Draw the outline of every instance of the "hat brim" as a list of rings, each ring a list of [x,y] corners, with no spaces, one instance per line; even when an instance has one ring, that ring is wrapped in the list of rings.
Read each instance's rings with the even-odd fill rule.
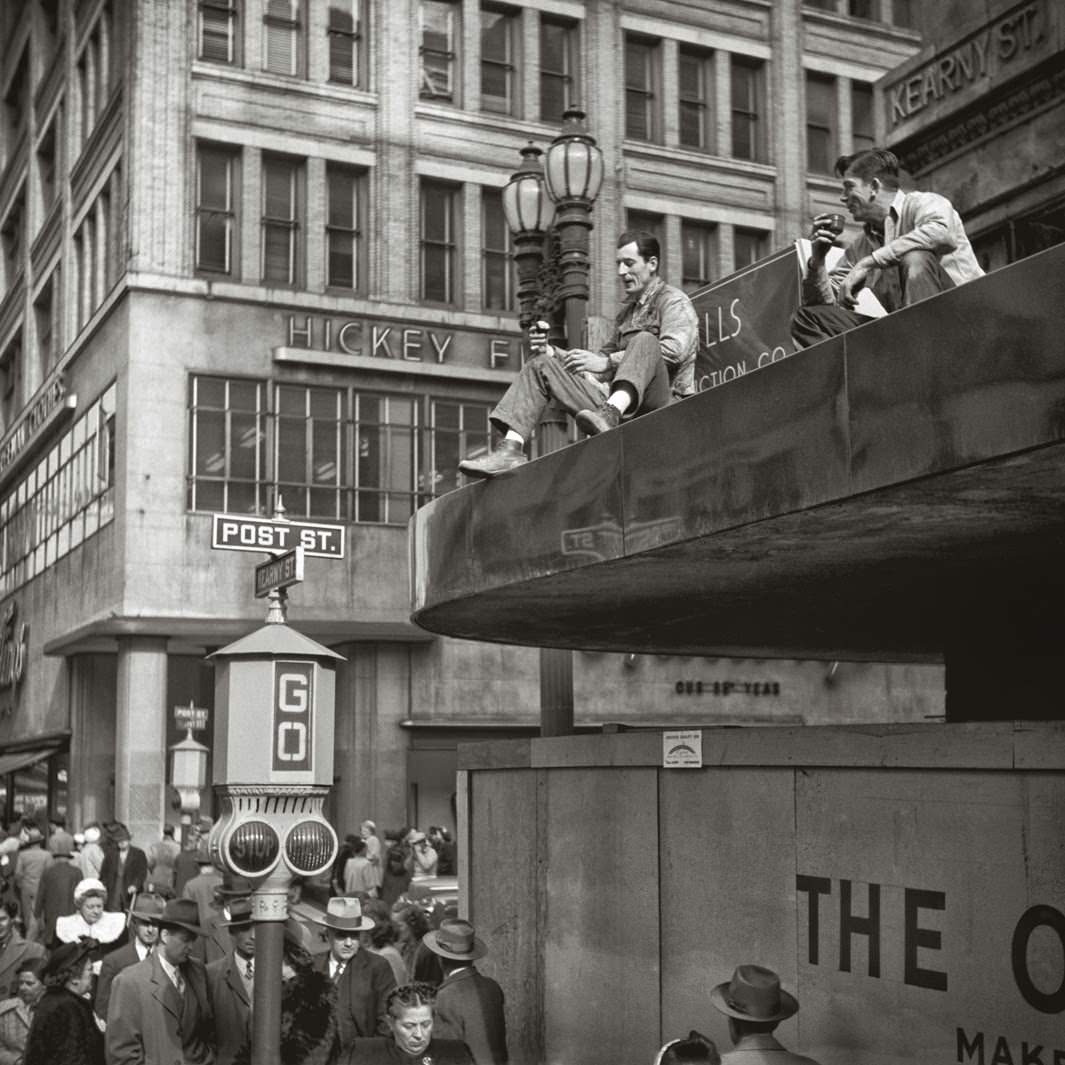
[[[730,985],[729,981],[718,985],[711,991],[710,998],[711,1004],[723,1014],[742,1020],[760,1023],[778,1022],[789,1018],[799,1012],[799,1003],[795,997],[782,989],[780,991],[780,1010],[772,1016],[756,1017],[735,1008],[729,1005],[727,995]]]
[[[457,953],[440,944],[438,940],[438,930],[431,930],[423,936],[422,941],[426,947],[439,956],[453,960],[468,961],[476,960],[488,954],[488,949],[484,942],[477,937],[473,936],[473,947],[470,953]]]
[[[320,918],[314,917],[308,918],[318,924],[334,931],[354,932],[371,931],[376,927],[376,922],[371,918],[364,916],[357,921],[349,919],[338,918],[327,915]]]
[[[172,928],[180,928],[193,933],[198,936],[205,936],[209,934],[209,930],[197,925],[187,922],[171,919],[165,919],[162,915],[151,919],[146,923],[150,923],[161,929]]]

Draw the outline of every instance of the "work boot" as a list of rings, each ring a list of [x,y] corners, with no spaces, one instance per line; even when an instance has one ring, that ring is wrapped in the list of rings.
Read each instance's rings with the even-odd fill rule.
[[[620,424],[622,417],[618,409],[605,401],[595,409],[583,409],[576,414],[575,419],[578,426],[587,436],[593,436],[614,429]]]
[[[528,461],[523,449],[524,445],[520,441],[504,439],[499,444],[497,448],[489,453],[474,459],[466,459],[459,463],[458,469],[468,476],[480,478],[489,478],[521,466]]]

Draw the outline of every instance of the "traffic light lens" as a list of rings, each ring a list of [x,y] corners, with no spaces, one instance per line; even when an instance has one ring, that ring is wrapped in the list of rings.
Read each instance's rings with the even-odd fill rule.
[[[332,862],[334,854],[335,838],[327,825],[319,821],[305,821],[294,826],[287,836],[285,849],[287,862],[295,870],[303,874],[309,874],[321,870]]]
[[[280,843],[277,832],[267,823],[260,821],[249,821],[238,826],[231,835],[228,845],[229,857],[233,866],[249,874],[255,874],[265,872],[275,863],[279,853]]]

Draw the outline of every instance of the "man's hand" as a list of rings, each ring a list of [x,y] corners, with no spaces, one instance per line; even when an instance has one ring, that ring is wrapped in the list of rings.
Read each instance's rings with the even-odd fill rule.
[[[611,363],[608,356],[580,349],[573,349],[562,353],[562,362],[567,371],[574,373],[585,371],[596,373],[606,372],[610,367]]]
[[[837,295],[837,303],[844,308],[853,309],[856,305],[858,292],[865,286],[868,275],[876,265],[869,257],[859,261],[849,272],[840,284]]]
[[[823,262],[831,248],[836,245],[843,228],[843,216],[835,213],[823,213],[814,217],[811,235],[811,257],[817,266]]]

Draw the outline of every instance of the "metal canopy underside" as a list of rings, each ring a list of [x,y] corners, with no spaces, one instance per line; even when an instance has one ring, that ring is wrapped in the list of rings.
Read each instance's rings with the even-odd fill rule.
[[[412,520],[413,620],[433,633],[516,644],[665,653],[932,660],[969,639],[995,634],[1018,647],[1057,636],[1065,587],[1061,558],[1065,537],[1065,247],[1058,247],[596,438],[571,446],[501,478],[452,492],[421,509]]]

